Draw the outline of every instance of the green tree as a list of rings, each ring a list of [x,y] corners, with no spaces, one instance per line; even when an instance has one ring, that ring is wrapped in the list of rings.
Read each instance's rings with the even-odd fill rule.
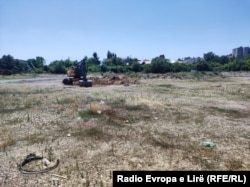
[[[229,58],[227,56],[223,55],[224,56],[220,56],[218,59],[218,62],[223,65],[229,63]]]
[[[55,60],[57,61],[52,61],[54,62],[50,63],[49,67],[48,67],[50,72],[52,73],[59,74],[64,74],[68,71],[67,70],[65,67],[63,60],[59,61]]]
[[[45,59],[43,57],[37,56],[35,60],[33,65],[37,68],[43,68],[43,67],[45,64]]]
[[[116,54],[109,51],[107,53],[107,59],[109,59],[117,56],[116,55]]]
[[[96,52],[94,52],[91,58],[87,58],[86,61],[88,69],[90,72],[100,72],[101,68],[100,65],[100,61],[98,56]]]
[[[17,60],[19,59],[14,59],[14,57],[10,55],[3,55],[1,59],[0,60],[0,69],[7,70],[12,73],[21,73],[27,69],[27,65],[25,61]]]
[[[204,61],[201,61],[197,63],[196,67],[197,71],[211,71],[212,69],[212,68],[208,62]]]
[[[13,56],[9,55],[3,55],[0,61],[0,68],[2,69],[6,69],[10,70],[14,69],[15,65],[15,58],[14,60]]]
[[[115,57],[105,59],[104,62],[105,65],[110,66],[118,66],[116,65],[124,66],[125,64],[123,60],[119,57],[113,56]]]
[[[96,52],[94,52],[93,55],[94,62],[96,65],[100,65],[100,61],[98,56]]]
[[[152,58],[151,65],[152,63],[151,69],[152,67],[152,73],[164,73],[172,71],[172,65],[168,59],[160,58],[161,57],[157,57],[153,59]]]
[[[28,66],[32,69],[35,69],[36,68],[34,64],[37,63],[35,61],[37,60],[34,59],[28,59],[27,62]]]
[[[71,58],[67,58],[67,59],[63,61],[65,68],[68,69],[74,67],[74,66],[76,62],[71,60],[69,59]]]
[[[188,66],[190,65],[186,63],[180,63],[176,62],[172,64],[173,68],[171,69],[175,72],[184,72],[189,71],[192,69]]]
[[[100,72],[101,67],[100,66],[100,61],[98,56],[96,52],[94,52],[93,55],[93,57],[89,58],[86,59],[87,67],[88,67],[88,71],[93,72]]]
[[[104,72],[102,73],[109,71],[108,66],[104,64],[101,65],[101,70],[100,68],[101,72]]]
[[[208,62],[214,61],[218,61],[218,59],[219,57],[212,52],[207,52],[209,53],[205,53],[203,56],[205,61]]]
[[[152,64],[143,64],[142,66],[143,70],[141,70],[145,73],[152,73]]]
[[[131,67],[131,70],[135,72],[141,72],[142,71],[142,67],[141,66],[138,62],[134,62]]]

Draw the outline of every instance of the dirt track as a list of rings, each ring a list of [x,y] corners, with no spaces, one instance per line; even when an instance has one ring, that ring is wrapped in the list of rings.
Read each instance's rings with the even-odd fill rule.
[[[47,81],[0,84],[0,112],[1,116],[0,129],[0,186],[80,186],[84,184],[91,186],[112,186],[112,170],[250,170],[250,161],[249,157],[250,151],[250,77],[209,77],[202,79],[183,79],[157,76],[158,78],[144,78],[140,80],[140,84],[120,85],[95,85],[90,88],[86,88],[75,86],[63,86],[59,80],[51,80]],[[61,161],[57,169],[47,173],[34,175],[23,175],[18,171],[16,166],[24,157],[32,152],[41,155],[51,160],[53,165],[57,158]],[[205,147],[201,144],[206,141],[214,142],[216,147]],[[39,163],[28,167],[39,169],[46,167]]]

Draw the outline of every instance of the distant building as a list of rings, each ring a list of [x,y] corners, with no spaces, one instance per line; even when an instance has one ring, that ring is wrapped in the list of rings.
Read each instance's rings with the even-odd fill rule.
[[[141,60],[138,60],[138,63],[141,64],[151,64],[151,60],[145,59]]]
[[[186,57],[182,59],[178,59],[177,62],[182,63],[191,63],[189,64],[197,62],[203,59],[199,57],[191,57],[193,58],[189,57]]]
[[[243,58],[247,58],[250,54],[250,48],[248,47],[243,47]]]
[[[240,47],[232,49],[232,56],[236,58],[245,58],[249,56],[250,54],[250,48],[248,47],[244,47],[240,46]]]

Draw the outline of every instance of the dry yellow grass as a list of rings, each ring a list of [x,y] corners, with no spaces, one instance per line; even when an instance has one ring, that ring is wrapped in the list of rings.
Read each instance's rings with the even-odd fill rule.
[[[250,116],[250,77],[249,76],[239,77],[204,76],[192,79],[192,75],[186,75],[180,79],[180,75],[176,76],[160,75],[152,75],[140,80],[141,84],[126,86],[120,85],[96,86],[85,88],[76,86],[66,87],[57,80],[16,83],[0,84],[0,159],[0,186],[95,186],[112,186],[112,170],[250,170],[250,130],[249,126]],[[17,169],[17,163],[21,162],[24,157],[30,153],[34,153],[52,160],[60,159],[59,167],[47,173],[34,175],[23,175]],[[201,144],[205,141],[211,141],[215,143],[216,147],[205,147]],[[41,168],[39,164],[33,167]]]

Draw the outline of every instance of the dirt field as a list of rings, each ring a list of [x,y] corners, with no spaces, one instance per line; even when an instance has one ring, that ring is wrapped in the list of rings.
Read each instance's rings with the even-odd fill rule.
[[[0,84],[0,186],[66,186],[81,186],[112,187],[112,170],[250,170],[250,73],[246,73],[242,76],[226,73],[222,76],[192,75],[147,75],[141,76],[137,84],[121,85],[94,85],[90,88],[74,86],[64,86],[60,80],[33,81],[6,83]],[[47,167],[40,161],[32,162],[23,167],[38,171],[51,166],[59,159],[60,163],[56,168],[49,172],[36,174],[22,174],[17,167],[30,152],[46,158],[51,162]],[[216,145],[211,147],[204,146],[207,141]]]

